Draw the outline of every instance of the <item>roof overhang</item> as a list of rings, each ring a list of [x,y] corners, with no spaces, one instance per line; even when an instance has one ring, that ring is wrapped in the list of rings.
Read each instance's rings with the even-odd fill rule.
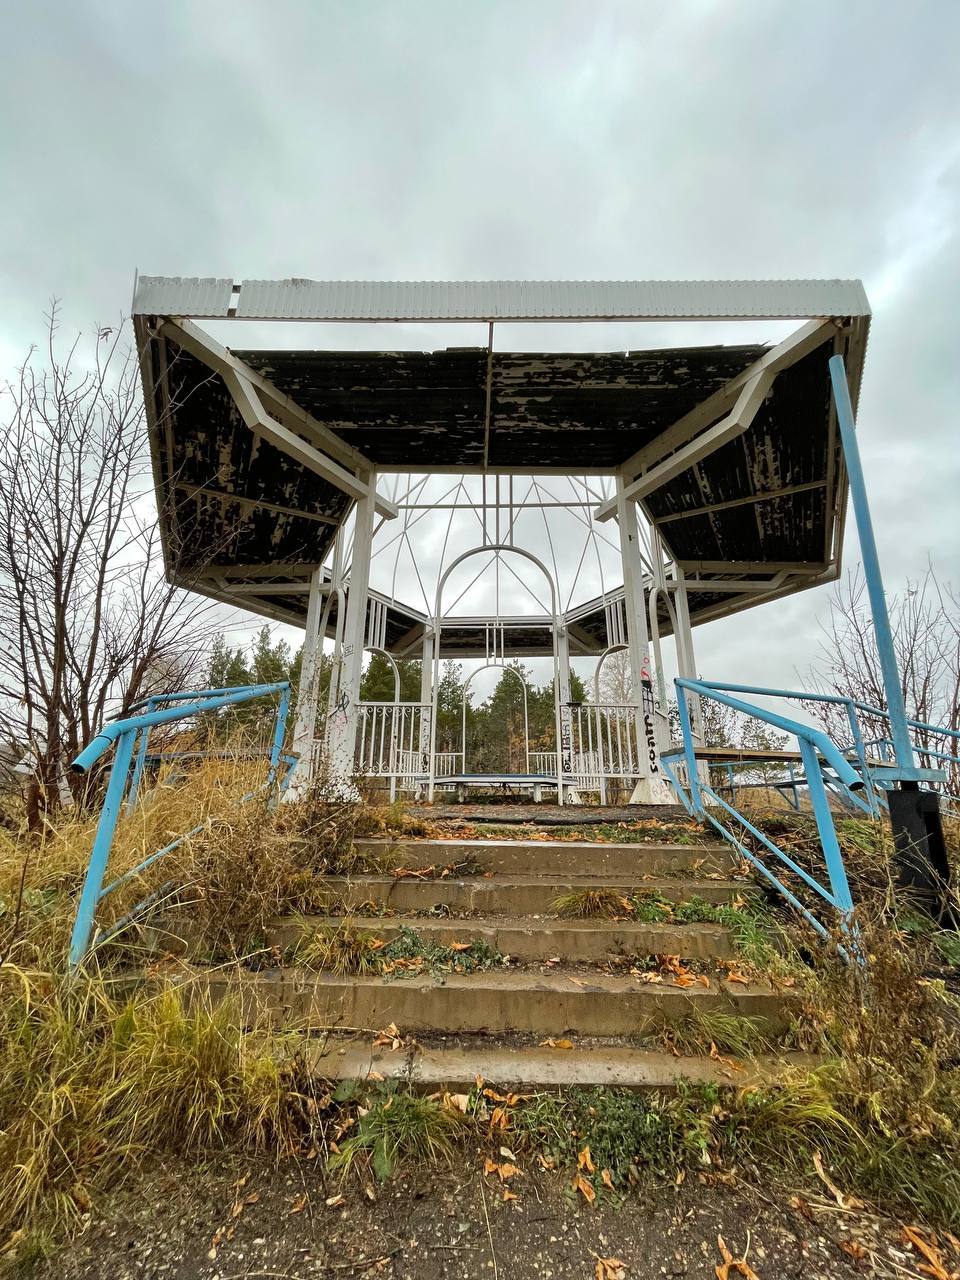
[[[139,278],[134,306],[167,573],[180,584],[280,620],[303,624],[310,569],[322,561],[355,499],[374,488],[376,470],[587,474],[619,472],[685,575],[694,624],[834,578],[839,570],[847,488],[829,386],[827,360],[842,354],[856,405],[869,325],[869,307],[860,281],[542,282],[328,282]],[[363,322],[487,322],[785,320],[807,321],[780,344],[605,352],[501,352],[489,347],[431,352],[231,350],[216,343],[195,319]],[[412,644],[425,620],[418,611],[390,601],[395,616],[390,645]],[[396,513],[377,495],[382,520]],[[468,627],[456,652],[470,654]],[[538,651],[533,628],[523,651]],[[601,520],[613,514],[610,503],[597,507]],[[578,651],[590,650],[585,628]]]

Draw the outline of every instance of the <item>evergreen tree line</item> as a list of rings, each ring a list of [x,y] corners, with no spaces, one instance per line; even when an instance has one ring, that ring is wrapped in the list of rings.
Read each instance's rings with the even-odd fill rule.
[[[477,704],[472,687],[466,701],[466,767],[477,772],[524,772],[526,767],[523,704],[526,689],[530,752],[555,750],[555,722],[553,681],[537,686],[522,663],[513,660],[505,669],[488,697]],[[285,640],[273,640],[269,626],[263,626],[248,649],[229,646],[222,634],[213,642],[208,673],[208,687],[214,688],[290,681],[296,691],[300,676],[302,647],[294,651]],[[785,735],[758,721],[744,718],[708,698],[702,704],[706,745],[780,750],[788,743]],[[442,663],[438,689],[437,752],[459,752],[462,747],[465,674],[463,664],[448,659]],[[275,709],[265,701],[255,701],[219,713],[208,722],[209,733],[222,739],[241,727],[252,736],[268,734]],[[395,695],[394,668],[381,653],[372,654],[361,681],[361,700],[367,702],[392,702]],[[421,687],[421,661],[402,659],[397,661],[401,702],[419,702]],[[745,780],[765,780],[781,774],[780,766],[735,765],[735,772]],[[333,660],[326,652],[321,657],[320,697],[325,702]],[[588,693],[578,674],[571,672],[571,694],[573,702],[588,702]],[[680,739],[675,702],[671,706],[672,738]],[[716,781],[722,784],[727,776],[718,770]]]
[[[523,664],[514,660],[486,699],[476,704],[470,688],[466,706],[466,761],[469,768],[482,772],[525,770],[523,695],[526,688],[531,751],[555,749],[554,682],[537,685]],[[302,647],[294,651],[284,639],[273,641],[269,626],[262,627],[249,648],[230,646],[222,634],[213,642],[208,672],[208,688],[291,681],[295,691],[300,679]],[[438,688],[437,751],[448,752],[461,750],[463,693],[467,677],[462,664],[449,659],[442,663]],[[208,725],[212,735],[225,738],[239,726],[257,732],[272,720],[273,706],[256,700],[221,713]],[[361,700],[392,702],[396,693],[393,667],[381,653],[373,653],[361,679]],[[402,659],[398,663],[401,702],[419,702],[421,687],[421,661]],[[326,698],[332,661],[326,652],[321,659],[320,692],[322,702]],[[571,694],[573,701],[588,701],[586,689],[575,671],[571,675]]]

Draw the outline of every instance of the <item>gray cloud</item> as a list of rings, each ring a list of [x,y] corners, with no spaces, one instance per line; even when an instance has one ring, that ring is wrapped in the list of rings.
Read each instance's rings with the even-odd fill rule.
[[[960,101],[956,80],[960,9],[952,0],[921,0],[909,7],[853,2],[636,4],[634,0],[492,0],[481,8],[454,0],[240,3],[172,1],[152,8],[102,0],[5,5],[5,73],[0,88],[5,199],[0,203],[0,357],[8,371],[37,333],[48,297],[61,295],[68,324],[109,323],[128,307],[133,273],[340,277],[538,277],[863,276],[875,308],[859,427],[881,550],[891,587],[922,568],[930,554],[949,576],[960,552],[955,497],[960,480],[955,407],[960,400],[956,307],[960,277]],[[786,680],[814,646],[822,589],[698,631],[700,667],[711,674]],[[392,332],[389,345],[476,341],[475,336]],[[603,334],[601,344],[644,345],[663,337],[634,331]],[[517,341],[581,345],[585,337],[540,330]],[[858,556],[851,525],[845,559]]]

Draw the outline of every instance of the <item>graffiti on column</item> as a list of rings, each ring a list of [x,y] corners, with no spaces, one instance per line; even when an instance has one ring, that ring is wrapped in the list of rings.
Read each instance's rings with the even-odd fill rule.
[[[659,774],[660,770],[656,746],[654,721],[655,709],[649,651],[644,651],[641,663],[641,704],[645,751],[650,774]]]
[[[560,708],[560,759],[561,773],[568,776],[573,770],[572,713],[569,704],[562,704]]]

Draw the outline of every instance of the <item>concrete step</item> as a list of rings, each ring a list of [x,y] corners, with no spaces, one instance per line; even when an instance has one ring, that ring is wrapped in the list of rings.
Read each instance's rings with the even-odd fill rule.
[[[661,893],[668,901],[681,902],[697,896],[710,903],[726,903],[743,895],[750,887],[749,882],[732,879],[606,876],[544,875],[533,876],[502,875],[435,879],[399,878],[390,875],[345,877],[331,876],[318,878],[317,887],[329,893],[330,905],[326,911],[353,910],[366,903],[388,907],[397,912],[425,912],[437,907],[454,912],[479,912],[484,916],[501,914],[513,917],[551,914],[556,898],[577,889],[610,888],[626,895],[639,892]]]
[[[502,873],[636,877],[646,874],[665,874],[693,871],[724,874],[737,864],[730,846],[718,842],[693,845],[664,844],[621,844],[563,841],[513,840],[404,840],[363,839],[355,842],[355,849],[383,858],[382,865],[407,867],[444,866],[467,860],[487,870]]]
[[[654,985],[634,976],[614,976],[587,969],[572,968],[547,972],[507,969],[404,978],[344,976],[293,969],[271,970],[237,976],[220,971],[184,970],[184,976],[200,993],[205,987],[214,1000],[229,997],[239,1000],[248,1023],[263,1016],[276,1025],[300,1025],[311,1029],[376,1030],[393,1023],[404,1032],[483,1033],[517,1032],[553,1037],[575,1034],[593,1036],[641,1036],[651,1034],[667,1023],[682,1021],[694,1013],[722,1013],[757,1018],[764,1029],[773,1034],[786,1028],[785,1002],[771,986],[761,983],[739,984],[715,977],[685,988],[668,979]]]
[[[417,933],[429,944],[448,945],[483,940],[499,953],[521,960],[544,960],[555,957],[574,964],[601,961],[613,955],[679,955],[685,958],[729,958],[736,953],[729,930],[714,924],[648,924],[598,919],[572,920],[509,918],[434,919],[418,917],[311,916],[307,922],[314,930],[349,928],[374,935],[388,942],[397,937],[405,926]],[[267,931],[267,944],[284,948],[295,941],[300,930],[297,922],[287,919],[276,921]]]
[[[673,1090],[683,1082],[741,1088],[775,1081],[789,1070],[814,1068],[820,1061],[812,1054],[788,1053],[738,1060],[724,1054],[715,1059],[704,1056],[676,1056],[670,1053],[628,1048],[614,1044],[558,1050],[543,1046],[470,1044],[423,1046],[416,1044],[395,1050],[365,1042],[329,1037],[309,1056],[312,1068],[330,1080],[379,1078],[406,1083],[425,1091],[442,1090],[467,1093],[475,1088],[477,1077],[502,1089],[609,1086],[639,1090]]]

